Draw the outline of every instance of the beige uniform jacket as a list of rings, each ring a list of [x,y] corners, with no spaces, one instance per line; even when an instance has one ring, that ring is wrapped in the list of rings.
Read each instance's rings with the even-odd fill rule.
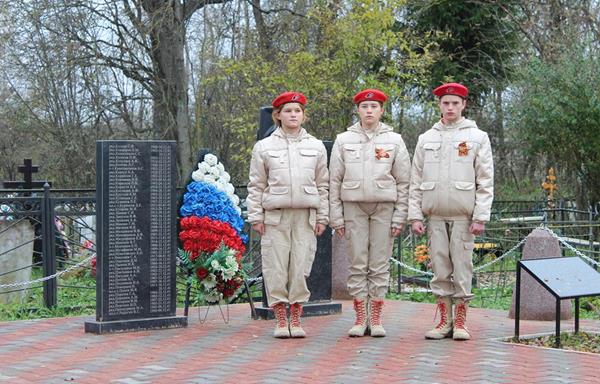
[[[330,162],[330,227],[337,228],[344,226],[343,209],[342,202],[365,202],[369,203],[390,202],[395,204],[392,220],[392,226],[397,227],[406,223],[408,206],[408,195],[410,172],[410,157],[400,134],[394,132],[390,126],[382,123],[370,139],[359,123],[357,123],[338,135],[333,146]]]
[[[445,125],[439,122],[419,137],[413,160],[411,175],[408,221],[423,220],[425,216],[440,219],[458,220],[465,219],[482,222],[489,222],[493,195],[493,176],[494,172],[491,145],[487,134],[479,129],[474,121],[464,118],[453,125]]]
[[[316,221],[323,224],[328,225],[328,183],[327,154],[324,144],[302,129],[297,139],[289,141],[279,127],[272,135],[256,143],[253,149],[250,168],[247,203],[248,211],[248,222],[253,223],[264,222],[265,211],[286,208],[311,208],[316,210]]]

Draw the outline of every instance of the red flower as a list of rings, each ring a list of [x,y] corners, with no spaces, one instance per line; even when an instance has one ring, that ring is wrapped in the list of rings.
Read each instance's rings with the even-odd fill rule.
[[[208,276],[209,275],[209,271],[207,269],[203,268],[200,268],[196,270],[196,274],[198,278],[198,279],[202,280]]]
[[[185,217],[180,220],[181,231],[179,237],[183,244],[183,248],[190,253],[191,260],[194,260],[202,252],[212,253],[218,249],[222,242],[228,247],[237,251],[236,256],[237,260],[240,261],[245,250],[245,247],[241,239],[235,230],[230,224],[210,219],[206,217],[189,216]]]
[[[91,261],[91,273],[93,277],[95,277],[97,272],[96,267],[97,269],[97,258],[95,257],[93,257]]]

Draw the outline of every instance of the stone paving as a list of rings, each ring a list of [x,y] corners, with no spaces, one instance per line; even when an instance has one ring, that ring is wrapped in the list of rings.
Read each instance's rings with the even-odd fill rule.
[[[280,340],[272,338],[273,321],[251,320],[248,304],[230,305],[230,323],[225,325],[217,308],[211,308],[206,323],[200,323],[199,318],[204,315],[205,308],[192,309],[188,328],[102,335],[84,334],[83,325],[89,317],[60,318],[0,323],[0,383],[117,383],[128,384],[151,383],[600,383],[600,355],[507,344],[499,339],[513,335],[514,321],[507,318],[506,311],[470,309],[467,323],[475,338],[464,343],[448,339],[437,341],[424,340],[423,334],[433,323],[434,305],[399,301],[386,301],[384,320],[388,338],[348,338],[345,333],[354,320],[351,302],[344,301],[342,315],[304,318],[303,322],[308,338]],[[550,333],[555,329],[553,322],[521,321],[521,334]],[[581,329],[599,331],[600,322],[583,320]],[[563,330],[572,329],[572,321],[562,321]]]

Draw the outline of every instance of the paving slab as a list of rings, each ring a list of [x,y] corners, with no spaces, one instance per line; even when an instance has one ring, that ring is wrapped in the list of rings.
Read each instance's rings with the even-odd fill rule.
[[[385,305],[383,321],[388,336],[384,338],[349,338],[346,333],[354,318],[351,301],[344,301],[342,314],[304,318],[303,324],[308,336],[304,339],[273,339],[272,334],[273,320],[252,320],[248,304],[229,305],[229,324],[224,322],[217,308],[211,308],[204,323],[199,322],[206,308],[191,308],[188,328],[96,335],[84,332],[84,323],[92,317],[76,317],[7,322],[0,322],[0,383],[223,383],[462,383],[565,383],[600,382],[600,355],[514,345],[500,340],[513,335],[514,323],[505,311],[470,308],[468,315],[468,325],[473,337],[471,341],[425,340],[422,334],[434,324],[435,306],[430,304],[388,300]],[[553,321],[521,321],[521,335],[554,332]],[[581,330],[600,331],[600,321],[582,320]],[[562,329],[573,329],[572,321],[563,321]]]

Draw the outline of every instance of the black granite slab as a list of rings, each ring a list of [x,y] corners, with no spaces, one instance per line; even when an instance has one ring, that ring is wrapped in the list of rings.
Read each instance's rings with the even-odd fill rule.
[[[176,219],[177,197],[175,188],[177,179],[175,141],[130,141],[97,141],[97,293],[96,319],[99,324],[86,323],[85,329],[90,332],[112,329],[123,331],[130,325],[136,330],[142,325],[148,328],[164,328],[163,324],[185,325],[186,318],[176,318],[176,288],[175,283],[177,244]]]

